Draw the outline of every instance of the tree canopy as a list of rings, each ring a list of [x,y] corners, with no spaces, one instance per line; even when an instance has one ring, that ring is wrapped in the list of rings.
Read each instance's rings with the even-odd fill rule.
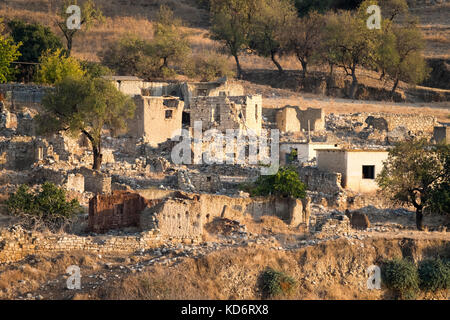
[[[426,79],[430,71],[423,56],[423,50],[425,46],[425,42],[421,32],[413,20],[405,25],[397,25],[390,23],[385,23],[381,37],[380,45],[377,53],[380,55],[377,57],[378,65],[394,82],[392,89],[392,93],[394,93],[400,81],[404,81],[413,84],[417,84]]]
[[[48,51],[42,55],[40,59],[40,64],[36,76],[36,80],[38,83],[51,84],[55,84],[60,82],[65,78],[70,77],[79,79],[84,76],[86,72],[83,69],[78,61],[74,58],[70,57],[66,57],[63,53],[61,49],[57,49],[55,52]]]
[[[379,30],[367,28],[366,22],[369,16],[366,10],[371,1],[365,1],[356,12],[342,11],[337,14],[329,15],[325,32],[325,46],[329,48],[329,54],[328,58],[336,65],[343,68],[347,75],[352,77],[352,82],[349,94],[349,98],[354,98],[358,88],[357,67],[362,67],[373,68],[375,64],[375,55]]]
[[[388,158],[380,174],[377,178],[377,182],[383,193],[396,203],[411,205],[415,207],[416,211],[416,225],[419,230],[423,230],[423,213],[426,208],[433,212],[450,214],[449,209],[450,205],[449,201],[450,163],[450,145],[432,145],[425,140],[414,140],[400,143],[390,150]]]
[[[237,69],[237,78],[242,78],[242,68],[240,63],[239,56],[243,50],[247,49],[249,44],[248,34],[251,26],[251,17],[256,6],[257,0],[211,0],[211,19],[212,25],[210,29],[211,39],[220,41],[228,54],[234,57]]]
[[[25,62],[38,62],[42,54],[48,52],[48,51],[53,52],[58,49],[62,49],[63,47],[61,40],[47,27],[36,23],[29,24],[19,20],[15,19],[8,22],[8,26],[11,36],[16,43],[22,42],[22,45],[19,50],[21,54],[21,60]]]
[[[7,81],[13,76],[14,70],[11,66],[11,63],[17,60],[18,57],[20,57],[19,46],[20,48],[21,43],[15,44],[11,37],[6,37],[2,35],[3,27],[2,21],[0,19],[0,83],[3,83]]]
[[[262,196],[273,195],[285,197],[304,198],[306,195],[306,188],[305,184],[301,181],[295,169],[290,167],[281,167],[276,174],[272,175],[263,175],[259,177],[254,184],[254,187],[249,190],[253,196]]]
[[[285,31],[282,35],[282,39],[283,48],[286,52],[294,55],[298,59],[302,66],[303,77],[306,76],[308,64],[319,60],[324,36],[324,30],[326,25],[326,21],[324,16],[315,11],[313,11],[301,18],[297,18],[291,19],[285,27]]]
[[[251,25],[249,33],[249,48],[255,51],[259,56],[272,58],[271,59],[281,74],[283,71],[282,67],[277,60],[277,55],[282,54],[282,44],[280,40],[283,34],[290,33],[286,29],[286,25],[296,17],[296,13],[295,8],[290,0],[263,0],[257,2],[257,5],[252,15]]]
[[[120,75],[133,75],[145,78],[155,77],[162,78],[166,78],[175,75],[175,70],[174,65],[184,63],[191,51],[188,36],[182,29],[181,20],[174,17],[171,9],[166,6],[161,6],[158,12],[157,19],[154,25],[154,34],[153,39],[149,40],[141,39],[137,37],[127,36],[112,43],[99,53],[102,63],[113,70]]]
[[[55,88],[47,93],[42,102],[45,112],[37,117],[40,133],[53,133],[61,131],[66,131],[72,134],[76,134],[83,133],[90,141],[92,145],[94,158],[93,169],[98,170],[100,168],[102,160],[101,149],[101,138],[102,130],[107,128],[112,129],[116,132],[121,129],[126,128],[127,119],[133,117],[135,106],[131,98],[123,94],[110,82],[101,78],[91,78],[87,77],[79,79],[69,78],[64,79],[56,84]]]

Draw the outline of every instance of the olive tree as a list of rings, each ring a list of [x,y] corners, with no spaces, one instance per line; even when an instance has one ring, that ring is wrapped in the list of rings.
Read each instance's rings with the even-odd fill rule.
[[[450,197],[447,189],[450,179],[450,145],[431,145],[425,140],[418,140],[416,141],[408,141],[397,144],[394,148],[389,151],[388,159],[384,164],[382,171],[377,177],[377,182],[383,193],[395,203],[406,205],[412,205],[416,210],[416,225],[418,230],[423,230],[423,217],[424,209],[429,208],[430,211],[437,212],[447,210],[450,206],[449,201]]]
[[[107,128],[116,130],[126,128],[126,120],[133,117],[135,106],[131,98],[123,94],[110,82],[102,78],[88,78],[77,79],[68,77],[64,79],[55,86],[54,90],[49,91],[43,99],[42,104],[45,112],[38,116],[39,131],[42,133],[55,133],[61,131],[66,131],[72,134],[84,134],[91,142],[93,154],[93,170],[99,170],[102,162],[101,143],[102,129]]]

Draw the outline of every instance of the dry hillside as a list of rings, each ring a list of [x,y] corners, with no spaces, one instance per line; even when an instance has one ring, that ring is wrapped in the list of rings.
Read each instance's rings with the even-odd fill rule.
[[[198,53],[204,50],[216,50],[221,47],[218,43],[208,38],[208,13],[204,10],[195,7],[195,0],[135,0],[131,1],[119,0],[96,0],[103,10],[106,20],[104,24],[95,26],[88,30],[83,30],[74,40],[73,53],[77,58],[98,61],[97,53],[109,42],[128,34],[136,35],[149,40],[152,36],[152,21],[160,4],[169,5],[174,11],[175,15],[181,18],[191,35],[191,41],[194,53]],[[276,107],[285,104],[298,104],[303,97],[311,106],[322,106],[327,112],[354,112],[369,111],[418,112],[428,114],[434,114],[443,122],[448,122],[450,115],[448,102],[432,103],[402,103],[356,102],[343,99],[332,99],[315,95],[293,92],[297,90],[283,90],[273,89],[270,80],[275,78],[270,74],[262,76],[263,82],[258,84],[247,82],[246,86],[250,93],[263,93],[268,106]],[[411,13],[418,17],[427,40],[426,57],[433,57],[448,58],[450,51],[450,22],[448,15],[450,8],[450,2],[426,7],[411,8]],[[28,21],[35,21],[50,26],[57,34],[61,35],[54,22],[56,9],[62,1],[58,0],[6,0],[0,4],[0,16],[6,19],[19,18]],[[270,72],[276,68],[269,60],[253,55],[243,55],[241,59],[244,70],[252,73],[265,72]],[[361,83],[386,90],[390,89],[392,85],[390,81],[379,82],[377,74],[360,70]],[[300,70],[301,66],[294,57],[284,57],[280,60],[283,67],[287,70]],[[404,92],[410,87],[402,82],[399,87]],[[310,70],[322,70],[314,67]]]

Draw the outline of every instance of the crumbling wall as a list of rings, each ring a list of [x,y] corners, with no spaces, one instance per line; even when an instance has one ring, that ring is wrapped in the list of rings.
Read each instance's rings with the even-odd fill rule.
[[[276,114],[276,120],[277,128],[282,132],[297,132],[301,131],[301,127],[299,119],[297,117],[297,112],[296,108],[292,107],[286,107],[279,110]]]
[[[35,141],[33,138],[29,137],[14,136],[13,138],[4,140],[0,142],[0,153],[4,154],[6,158],[6,162],[1,167],[5,169],[17,170],[21,170],[30,169],[31,165],[37,160],[36,156]]]
[[[298,170],[300,180],[307,185],[308,190],[315,191],[319,191],[324,193],[333,195],[343,191],[341,179],[342,179],[341,173],[321,171],[316,167],[305,166],[303,167],[298,167],[297,172]]]
[[[390,113],[374,112],[368,113],[364,112],[362,113],[358,113],[346,115],[340,115],[343,116],[350,117],[353,122],[367,123],[366,120],[371,119],[378,119],[379,122],[385,120],[387,124],[387,130],[392,131],[398,127],[404,127],[413,133],[417,134],[421,132],[424,133],[433,133],[434,126],[438,126],[438,122],[436,117],[434,116],[423,115],[419,116],[416,114],[402,114]]]
[[[121,252],[131,253],[140,250],[146,250],[160,246],[162,242],[161,238],[155,230],[148,231],[135,236],[118,236],[84,237],[73,235],[51,235],[27,231],[16,226],[0,232],[0,263],[9,263],[19,261],[29,255],[36,255],[51,252],[59,252],[77,250],[102,254],[114,252]]]
[[[179,83],[175,82],[143,82],[141,94],[144,96],[175,96],[183,98],[183,93],[181,87],[183,86]]]
[[[259,219],[263,216],[276,216],[282,219],[289,224],[299,224],[303,223],[307,225],[309,220],[310,198],[299,199],[272,197],[265,197],[243,198],[231,197],[219,195],[202,194],[198,197],[201,204],[201,212],[205,219],[210,221],[216,217],[221,217],[228,207],[236,212],[239,212],[241,217],[249,216],[255,219]]]
[[[36,108],[40,106],[42,101],[43,96],[47,93],[48,90],[52,90],[52,88],[48,86],[44,86],[32,84],[7,83],[5,84],[0,84],[0,94],[2,94],[5,102],[9,107],[11,111],[15,110],[19,110],[24,107],[32,107]]]
[[[66,185],[66,189],[68,190],[75,191],[81,193],[85,192],[85,180],[83,175],[79,174],[69,174],[67,177]]]
[[[195,200],[181,199],[168,199],[144,211],[141,216],[141,228],[144,230],[152,229],[156,228],[162,236],[170,238],[187,239],[200,239],[203,234],[203,219],[199,202]]]
[[[193,128],[196,121],[202,121],[202,130],[215,129],[225,132],[228,129],[236,129],[244,131],[251,130],[258,135],[261,133],[262,123],[262,98],[259,94],[255,96],[238,96],[234,97],[228,96],[206,97],[196,97],[191,100],[191,109],[190,124]]]
[[[91,199],[89,207],[89,229],[103,232],[109,229],[133,225],[138,226],[143,230],[156,229],[162,236],[180,239],[198,239],[203,233],[203,225],[218,217],[222,217],[227,210],[232,210],[238,214],[235,218],[240,219],[248,215],[258,220],[265,215],[277,216],[282,219],[288,224],[296,227],[300,225],[308,226],[309,222],[311,198],[301,199],[270,197],[248,198],[234,198],[225,196],[206,194],[167,193],[154,199],[147,199],[136,193],[116,192],[112,195],[104,196],[98,195]],[[153,193],[140,193],[147,195],[153,195]]]
[[[219,174],[195,172],[179,171],[177,175],[178,181],[178,185],[179,189],[190,192],[207,192],[214,193],[222,189],[222,185]]]
[[[232,81],[224,80],[225,81],[208,82],[183,83],[181,87],[182,95],[185,102],[185,106],[188,110],[192,105],[192,99],[196,97],[217,96],[244,96],[244,89],[242,85],[236,82]]]
[[[309,108],[309,107],[305,110],[300,109],[298,106],[286,106],[277,110],[275,119],[278,129],[283,132],[288,132],[313,131],[317,131],[324,130],[325,126],[325,116],[323,110],[320,108]]]
[[[143,80],[137,77],[133,76],[105,76],[104,78],[111,81],[118,90],[125,94],[133,96],[135,95],[139,95],[141,94],[141,90],[143,86]]]
[[[90,231],[102,233],[109,230],[132,226],[139,227],[140,213],[149,205],[154,205],[159,200],[149,201],[142,197],[138,194],[134,193],[116,191],[111,195],[95,195],[89,202],[89,212],[88,227]]]
[[[107,194],[111,193],[111,184],[112,180],[111,177],[101,172],[100,172],[86,168],[82,168],[78,171],[84,176],[85,183],[84,187],[85,191],[90,192],[103,194]]]

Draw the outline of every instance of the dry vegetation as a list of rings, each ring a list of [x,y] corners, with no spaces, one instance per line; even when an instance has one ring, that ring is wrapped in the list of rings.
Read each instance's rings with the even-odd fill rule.
[[[420,19],[421,27],[427,41],[427,45],[425,53],[426,57],[441,58],[450,58],[450,21],[449,17],[450,7],[450,3],[441,3],[443,4],[422,8],[413,9],[410,11]]]
[[[152,39],[152,22],[160,5],[164,4],[168,5],[174,10],[174,14],[184,20],[185,30],[189,32],[194,54],[212,50],[220,51],[219,43],[208,38],[208,13],[196,7],[194,0],[154,0],[150,1],[138,0],[131,2],[120,0],[99,0],[95,2],[103,9],[106,20],[103,24],[96,25],[88,30],[81,30],[79,35],[74,38],[73,55],[77,58],[94,61],[98,61],[97,53],[108,43],[126,35],[133,35],[145,39]],[[427,40],[426,57],[448,57],[450,50],[450,23],[445,12],[450,10],[450,3],[423,8],[410,9],[412,13],[418,17]],[[8,0],[0,6],[0,16],[6,19],[19,18],[29,22],[34,21],[51,27],[54,32],[62,36],[55,24],[56,12],[61,0]],[[252,70],[275,70],[276,68],[270,60],[250,54],[242,54],[241,61],[243,69]],[[392,83],[378,81],[379,75],[369,72],[360,72],[361,83],[377,87],[390,88]],[[297,59],[291,56],[280,57],[280,62],[285,70],[300,70],[301,66]],[[310,70],[326,71],[322,67],[314,67]],[[407,88],[406,84],[401,84],[400,88]],[[229,58],[231,63],[233,58]]]
[[[261,288],[260,277],[263,270],[267,267],[283,271],[295,279],[298,284],[291,295],[282,297],[289,299],[392,299],[389,291],[365,290],[365,267],[386,257],[402,256],[402,250],[397,240],[374,239],[356,245],[344,240],[332,241],[316,246],[308,247],[294,251],[276,251],[262,247],[229,249],[213,253],[198,259],[188,259],[173,267],[153,267],[143,273],[131,276],[113,285],[103,287],[93,294],[96,298],[103,299],[250,299],[261,299]],[[442,250],[441,241],[436,241],[434,247],[424,242],[417,242],[414,250],[432,253],[436,250]],[[425,299],[429,298],[446,299],[448,292],[438,292],[434,294],[422,294],[420,298]]]
[[[219,48],[219,44],[209,39],[207,34],[208,18],[207,11],[196,8],[193,0],[137,0],[132,2],[119,0],[100,0],[96,1],[101,7],[106,18],[105,23],[95,26],[89,31],[81,31],[81,35],[77,36],[74,43],[74,55],[79,58],[94,61],[98,60],[97,53],[109,42],[128,34],[136,35],[149,40],[152,36],[152,23],[159,5],[164,4],[169,5],[174,11],[175,15],[183,19],[184,24],[191,34],[191,39],[194,52]],[[412,13],[420,19],[422,29],[427,40],[426,57],[449,57],[450,47],[450,23],[445,12],[450,10],[450,3],[423,8],[411,9]],[[57,0],[8,0],[0,4],[0,16],[7,19],[18,18],[28,21],[35,21],[51,27],[55,33],[60,34],[54,23],[56,9],[61,1]],[[250,69],[275,69],[274,65],[266,59],[253,55],[243,55],[242,62],[243,67]],[[294,57],[281,57],[280,62],[286,70],[297,70],[301,68],[300,63]]]
[[[86,270],[96,271],[99,267],[97,255],[85,252],[73,251],[69,253],[51,254],[42,254],[38,256],[29,256],[22,263],[14,265],[3,265],[0,269],[0,292],[4,292],[6,298],[10,298],[20,296],[25,296],[26,293],[37,290],[48,281],[57,278],[64,277],[67,268],[72,265],[77,265]]]

